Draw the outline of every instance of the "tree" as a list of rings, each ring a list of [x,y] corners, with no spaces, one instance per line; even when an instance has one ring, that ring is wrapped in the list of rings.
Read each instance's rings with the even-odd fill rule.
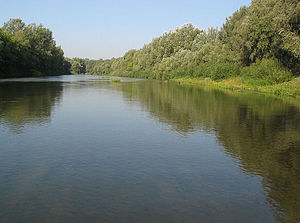
[[[41,25],[37,25],[33,23],[26,26],[21,19],[9,19],[0,30],[0,75],[5,77],[20,76],[45,75],[69,74],[70,65],[64,58],[64,51],[59,47],[57,47],[50,30]]]

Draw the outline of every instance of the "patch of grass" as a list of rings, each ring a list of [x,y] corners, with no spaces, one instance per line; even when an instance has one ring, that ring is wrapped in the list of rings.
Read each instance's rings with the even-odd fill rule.
[[[252,79],[245,77],[244,77],[240,79],[242,83],[244,83],[245,85],[254,86],[252,87],[265,86],[270,85],[270,82],[266,80],[260,79]]]
[[[112,78],[111,77],[110,82],[119,82],[122,81],[118,78]]]
[[[220,81],[215,81],[209,78],[177,78],[170,80],[179,84],[197,85],[212,87],[227,89],[237,90],[254,91],[271,94],[276,95],[299,97],[300,95],[300,77],[292,79],[293,80],[285,82],[278,84],[267,84],[265,80],[258,79],[256,80],[252,80],[247,78],[241,77],[235,77]]]

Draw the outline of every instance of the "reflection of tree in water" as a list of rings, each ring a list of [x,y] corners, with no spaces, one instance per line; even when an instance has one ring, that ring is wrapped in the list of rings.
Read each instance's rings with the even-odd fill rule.
[[[0,84],[0,123],[3,123],[8,126],[11,130],[16,132],[20,132],[23,126],[27,124],[42,124],[49,121],[53,107],[60,100],[63,88],[60,83],[52,82],[4,82]]]
[[[279,99],[262,95],[250,94],[229,94],[219,91],[179,86],[174,84],[167,84],[159,82],[142,82],[138,83],[125,83],[116,87],[122,89],[126,98],[138,100],[147,111],[161,122],[171,126],[173,130],[186,134],[199,130],[214,131],[220,143],[224,146],[226,154],[237,159],[241,168],[246,174],[262,175],[262,182],[269,202],[274,209],[278,220],[284,222],[300,222],[300,216],[299,208],[300,204],[300,113],[299,108]]]

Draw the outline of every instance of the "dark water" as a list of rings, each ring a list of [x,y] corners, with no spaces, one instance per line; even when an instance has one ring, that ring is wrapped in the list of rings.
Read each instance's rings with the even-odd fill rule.
[[[179,222],[300,222],[300,108],[284,100],[256,94],[241,94],[183,86],[155,81],[126,80],[120,83],[111,83],[92,76],[64,76],[64,77],[13,79],[0,82],[0,222],[114,222],[152,222],[174,223]]]

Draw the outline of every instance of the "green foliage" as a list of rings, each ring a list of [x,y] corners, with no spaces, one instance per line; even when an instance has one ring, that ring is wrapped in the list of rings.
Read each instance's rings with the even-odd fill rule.
[[[293,72],[294,75],[300,75],[300,18],[300,5],[298,0],[253,0],[251,5],[248,7],[243,7],[229,18],[222,28],[221,37],[222,42],[230,47],[236,54],[244,65],[249,65],[264,58],[276,58]]]
[[[258,79],[267,81],[269,83],[279,83],[289,80],[294,76],[300,76],[300,5],[298,0],[253,0],[250,6],[244,6],[227,18],[221,30],[212,27],[207,30],[201,30],[190,24],[186,24],[172,31],[165,33],[161,36],[153,39],[151,43],[147,44],[140,50],[130,50],[122,57],[109,60],[91,60],[78,58],[64,59],[62,49],[57,47],[52,36],[52,32],[41,25],[31,24],[26,26],[21,19],[12,19],[5,23],[0,32],[0,76],[11,74],[17,75],[32,74],[33,70],[39,71],[41,75],[72,72],[78,74],[115,75],[142,78],[160,79],[164,80],[184,76],[202,78],[210,78],[214,80],[221,80],[240,75],[257,82]]]
[[[65,59],[71,64],[71,68],[70,69],[72,73],[77,74],[82,74],[86,73],[86,66],[85,61],[84,59],[76,58],[71,59],[67,58]]]
[[[86,74],[105,75],[109,75],[111,72],[112,71],[111,66],[111,61],[114,59],[110,60],[101,60],[103,59],[97,60],[91,60],[87,59],[75,58],[69,59],[71,58],[66,58],[66,59],[71,65],[71,72],[75,74]]]
[[[214,80],[218,80],[227,79],[227,78],[236,76],[240,74],[240,65],[233,63],[225,62],[222,62],[218,63],[205,63],[200,65],[195,68],[195,75],[192,76],[197,77],[206,77],[210,78]]]
[[[292,76],[291,72],[286,68],[282,66],[278,60],[274,59],[262,59],[252,64],[248,67],[243,69],[241,73],[242,73],[242,76],[247,77],[251,79],[262,79],[267,81],[272,84],[276,83],[280,83],[291,80]]]
[[[191,24],[184,25],[157,38],[139,50],[130,50],[122,57],[109,60],[83,60],[87,68],[85,72],[93,74],[126,76],[131,77],[160,79],[164,80],[181,77],[208,78],[219,80],[241,75],[246,79],[261,85],[279,83],[290,80],[294,76],[300,76],[300,3],[296,0],[253,0],[249,7],[243,6],[230,17],[226,21],[221,30],[211,28],[202,31]]]
[[[235,57],[244,64],[248,65],[250,62],[249,53],[244,41],[246,37],[245,34],[246,26],[247,14],[249,9],[245,6],[243,6],[230,17],[226,19],[226,22],[221,29],[219,37],[223,44],[227,46],[235,53]]]
[[[271,83],[267,80],[259,78],[260,79],[254,79],[247,76],[244,76],[242,79],[242,83],[245,84],[256,87],[259,86],[269,86],[270,84]]]
[[[110,82],[119,82],[122,81],[118,78],[112,78],[111,77]]]
[[[0,77],[30,76],[56,75],[61,74],[69,74],[70,65],[64,58],[63,52],[61,48],[57,47],[52,35],[52,32],[48,29],[43,27],[42,25],[30,24],[26,26],[21,19],[9,19],[0,30]]]

